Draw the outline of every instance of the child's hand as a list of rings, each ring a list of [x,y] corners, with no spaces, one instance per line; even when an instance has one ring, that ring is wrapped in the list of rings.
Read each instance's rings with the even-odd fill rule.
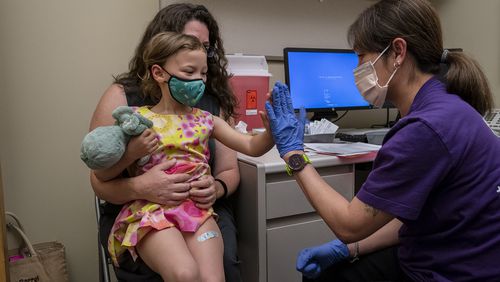
[[[262,121],[263,125],[266,130],[266,132],[271,132],[269,118],[266,111],[259,111],[259,114]],[[272,96],[271,92],[267,92],[265,96],[266,96],[266,101],[270,102],[272,105]]]
[[[127,146],[126,154],[130,159],[136,160],[151,154],[158,149],[159,145],[159,141],[155,132],[151,129],[146,129],[141,135],[137,136],[131,138]]]
[[[269,120],[267,113],[263,111],[259,111],[259,114],[261,118],[263,125],[266,130],[266,132],[271,132]]]

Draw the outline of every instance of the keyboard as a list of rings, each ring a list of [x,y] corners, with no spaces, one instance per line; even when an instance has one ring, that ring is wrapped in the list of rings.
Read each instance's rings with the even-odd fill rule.
[[[341,129],[335,134],[335,138],[342,140],[340,141],[355,142],[361,142],[375,144],[380,145],[385,135],[389,130],[389,128],[381,128],[373,129],[369,128],[367,129]]]
[[[354,135],[352,134],[339,132],[335,134],[335,138],[337,138],[341,140],[341,141],[354,142],[362,142],[366,143],[368,142],[366,134],[362,134]]]
[[[484,118],[484,119],[487,124],[496,135],[500,137],[500,109],[494,109],[493,111],[487,114]]]

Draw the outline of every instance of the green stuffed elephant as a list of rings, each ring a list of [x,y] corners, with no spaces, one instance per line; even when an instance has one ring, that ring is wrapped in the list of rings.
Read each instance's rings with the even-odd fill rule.
[[[144,130],[153,126],[153,122],[139,114],[134,112],[132,108],[125,106],[120,106],[113,111],[112,115],[116,120],[115,125],[98,127],[87,134],[82,141],[80,157],[90,169],[101,169],[108,168],[117,163],[121,158],[125,151],[128,142],[132,136],[140,135]]]

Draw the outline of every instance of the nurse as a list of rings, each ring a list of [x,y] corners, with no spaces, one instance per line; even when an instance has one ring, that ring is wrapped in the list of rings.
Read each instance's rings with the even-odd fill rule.
[[[359,57],[359,65],[354,71],[356,84],[363,97],[375,106],[381,106],[387,99],[397,107],[402,117],[388,133],[374,162],[372,171],[356,196],[349,202],[327,184],[317,172],[303,151],[303,121],[294,115],[287,86],[278,83],[273,90],[273,103],[266,105],[273,135],[279,152],[309,201],[340,240],[299,255],[298,268],[306,277],[323,281],[498,281],[500,272],[500,139],[493,134],[481,117],[493,107],[491,92],[485,77],[478,64],[463,53],[450,52],[444,49],[439,18],[427,0],[383,0],[366,9],[351,26],[347,38]],[[447,82],[443,83],[436,76],[445,64],[448,70],[445,76]],[[336,263],[354,256],[359,257],[358,262],[346,263],[340,268]]]

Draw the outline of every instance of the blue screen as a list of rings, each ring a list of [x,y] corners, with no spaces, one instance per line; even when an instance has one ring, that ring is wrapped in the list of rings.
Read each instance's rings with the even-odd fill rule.
[[[353,70],[357,66],[358,60],[357,56],[354,52],[349,50],[290,48],[284,48],[286,82],[289,86],[293,105],[295,109],[302,107],[312,110],[317,109],[342,109],[369,108],[369,103],[364,100],[357,89],[354,81]]]

